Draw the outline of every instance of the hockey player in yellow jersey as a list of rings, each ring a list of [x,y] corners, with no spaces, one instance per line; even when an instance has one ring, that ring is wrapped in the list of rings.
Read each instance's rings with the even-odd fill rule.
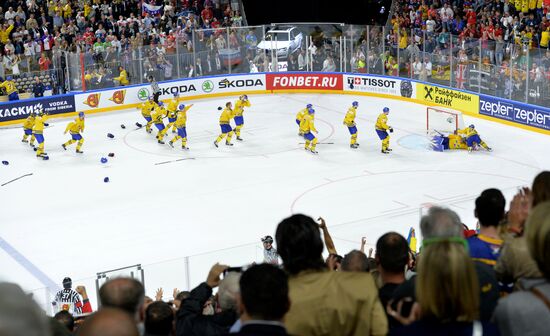
[[[142,115],[147,122],[146,127],[146,131],[149,133],[153,132],[152,131],[151,127],[153,123],[152,120],[151,114],[152,110],[156,107],[156,103],[154,101],[152,96],[150,96],[146,102],[142,103],[139,107]],[[138,127],[142,127],[140,126],[138,122]]]
[[[471,150],[477,149],[478,144],[488,151],[492,151],[492,150],[479,136],[476,130],[474,125],[473,124],[468,127],[461,130],[457,130],[456,133],[460,135],[462,135],[463,134],[467,144],[469,153],[473,151]]]
[[[300,132],[304,135],[305,143],[305,150],[309,150],[312,153],[317,154],[316,147],[317,142],[318,142],[317,138],[312,133],[318,133],[314,125],[314,118],[315,110],[312,108],[310,108],[307,115],[305,115],[300,123]]]
[[[387,125],[387,116],[390,111],[388,107],[384,107],[382,112],[378,117],[375,125],[375,129],[377,134],[382,141],[382,145],[381,152],[385,154],[389,154],[391,150],[389,147],[390,135],[389,137],[388,130],[391,134],[393,132],[393,128]]]
[[[26,138],[30,135],[31,136],[30,141],[30,147],[34,147],[35,136],[33,134],[33,127],[35,122],[36,114],[32,111],[26,119],[23,125],[24,133],[22,141],[26,143],[29,142]]]
[[[14,101],[19,100],[19,97],[17,88],[11,76],[7,76],[5,81],[3,81],[0,77],[0,89],[4,88],[9,101]]]
[[[358,148],[359,144],[357,142],[357,130],[355,122],[356,114],[358,105],[358,101],[354,101],[351,106],[348,110],[346,114],[343,122],[345,126],[347,126],[350,133],[351,134],[350,147],[355,149]]]
[[[162,101],[159,101],[157,105],[157,106],[152,114],[152,120],[155,126],[158,130],[158,132],[156,138],[157,139],[159,144],[164,144],[164,143],[163,139],[168,129],[166,128],[164,124],[163,119],[167,117],[168,112],[166,110]]]
[[[236,139],[240,141],[244,140],[240,137],[240,136],[244,123],[244,119],[243,115],[245,106],[246,107],[250,107],[251,105],[249,100],[248,99],[247,95],[243,95],[239,97],[239,98],[235,103],[234,113],[235,129]]]
[[[84,140],[81,134],[84,130],[85,125],[84,120],[84,116],[85,118],[84,112],[79,112],[78,117],[74,121],[69,123],[65,129],[64,134],[68,133],[69,131],[71,135],[71,139],[62,145],[62,149],[66,150],[68,146],[76,142],[77,142],[76,153],[84,153],[81,150]]]
[[[230,125],[230,120],[234,118],[234,112],[232,108],[232,103],[227,101],[226,107],[222,112],[219,119],[220,126],[221,130],[221,134],[218,137],[214,142],[214,146],[218,147],[218,143],[226,137],[226,146],[233,146],[231,139],[233,135],[233,131]],[[217,108],[220,110],[222,107]]]
[[[300,127],[300,124],[304,117],[304,116],[308,115],[308,111],[311,107],[312,109],[312,104],[307,104],[305,108],[299,111],[296,116],[296,122],[299,127]],[[300,130],[298,136],[303,136],[303,135]]]
[[[184,104],[180,104],[178,108],[179,111],[177,115],[177,118],[174,124],[177,129],[177,135],[173,139],[169,141],[169,145],[174,148],[173,144],[180,139],[182,140],[182,149],[189,149],[187,146],[187,137],[186,128],[187,112],[193,105],[193,104],[186,106]]]
[[[168,123],[166,127],[168,131],[171,127],[172,129],[172,133],[176,133],[176,128],[175,123],[178,116],[178,107],[180,102],[179,93],[177,92],[173,94],[173,99],[170,100],[167,105],[168,117]]]
[[[44,146],[45,146],[43,133],[44,131],[44,127],[49,125],[46,122],[47,118],[47,114],[42,111],[40,111],[35,119],[35,122],[33,126],[33,134],[38,144],[37,148],[35,148],[37,157],[41,157],[47,160],[47,153],[44,152]]]

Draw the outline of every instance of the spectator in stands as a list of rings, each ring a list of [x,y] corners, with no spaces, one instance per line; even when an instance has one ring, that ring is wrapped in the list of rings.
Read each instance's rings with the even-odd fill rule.
[[[244,272],[240,279],[240,293],[237,297],[238,306],[240,313],[240,321],[241,325],[240,330],[236,335],[248,335],[252,336],[269,335],[287,335],[285,327],[283,323],[283,319],[288,310],[290,305],[288,293],[288,278],[285,272],[275,266],[268,264],[259,264],[251,267]]]
[[[428,214],[422,217],[420,223],[421,232],[424,239],[439,238],[450,238],[463,239],[463,226],[458,216],[454,211],[444,208],[434,206],[429,209]],[[493,268],[490,266],[480,262],[475,262],[474,265],[477,276],[479,292],[479,318],[482,320],[490,320],[499,297],[498,283]],[[397,310],[397,303],[401,301],[407,302],[414,301],[416,296],[415,289],[416,276],[413,276],[394,291],[393,299],[392,310]],[[422,253],[418,259],[422,260]]]
[[[168,336],[173,335],[174,331],[174,312],[169,304],[161,301],[157,301],[148,305],[145,311],[144,323],[145,331],[145,336]]]
[[[535,177],[531,190],[525,188],[516,194],[511,203],[507,218],[508,230],[512,229],[513,235],[508,235],[509,238],[505,241],[499,258],[495,267],[495,270],[499,280],[506,284],[514,283],[516,290],[525,286],[522,282],[543,277],[534,260],[529,253],[526,238],[522,236],[527,218],[532,207],[546,201],[550,201],[550,171],[543,171]]]
[[[190,292],[186,291],[180,291],[182,292],[177,292],[177,293],[174,297],[173,304],[176,311],[178,311],[180,307],[182,302],[190,296]]]
[[[367,256],[362,252],[357,250],[353,250],[346,254],[343,259],[341,266],[341,270],[345,272],[368,272],[370,268]]]
[[[44,96],[45,87],[44,86],[40,80],[38,76],[35,76],[35,82],[33,83],[32,90],[33,93],[35,98]]]
[[[499,234],[499,226],[505,214],[505,200],[501,191],[497,189],[487,189],[475,200],[475,214],[479,222],[480,228],[479,233],[475,236],[468,238],[468,243],[471,257],[475,260],[482,262],[491,266],[495,266],[500,253],[500,249],[502,245],[502,240]]]
[[[335,65],[333,57],[331,55],[327,55],[327,56],[323,63],[323,67],[321,71],[324,72],[334,72],[336,69],[336,65]]]
[[[78,328],[78,336],[138,336],[139,334],[138,330],[132,317],[128,315],[126,311],[114,308],[103,308],[86,319],[83,324]]]
[[[49,336],[48,320],[45,314],[31,297],[27,294],[16,284],[4,282],[0,282],[0,335],[19,336]]]
[[[99,291],[99,296],[101,308],[117,308],[129,314],[133,317],[135,322],[139,322],[141,318],[139,314],[140,310],[144,303],[144,297],[145,297],[143,285],[135,279],[131,278],[116,278],[108,281],[102,285]]]
[[[320,236],[319,227],[312,218],[302,215],[294,215],[283,220],[277,227],[276,238],[279,253],[283,261],[284,268],[289,274],[289,294],[291,305],[289,312],[284,319],[289,334],[306,335],[349,335],[353,334],[374,335],[383,335],[387,333],[387,321],[382,307],[376,294],[376,288],[371,275],[367,273],[337,272],[328,271],[322,259],[323,243]],[[326,323],[320,324],[318,317],[320,313]]]
[[[526,224],[526,230],[525,234],[529,253],[535,261],[544,277],[538,281],[533,281],[526,283],[525,290],[514,293],[500,301],[495,312],[495,320],[499,327],[501,334],[505,336],[512,335],[543,335],[547,334],[550,327],[550,319],[547,314],[550,308],[550,261],[547,259],[550,254],[550,202],[546,201],[535,206],[530,214]]]
[[[54,315],[54,319],[60,322],[68,331],[72,333],[74,331],[75,323],[74,317],[67,311],[63,311],[65,310],[59,312]]]
[[[488,322],[479,322],[479,290],[474,263],[468,256],[466,239],[454,238],[440,238],[424,239],[422,255],[419,261],[416,291],[418,303],[413,304],[410,312],[404,317],[389,307],[388,313],[406,326],[392,331],[392,335],[443,335],[447,334],[464,335],[480,334],[487,335],[499,335],[496,327]],[[403,313],[402,304],[397,308]]]
[[[379,298],[384,308],[393,296],[394,290],[405,281],[405,269],[409,261],[409,248],[406,238],[395,232],[390,232],[381,236],[376,243],[376,250],[375,257],[383,285],[379,290]],[[390,319],[390,326],[392,321]]]
[[[230,272],[226,274],[223,280],[219,279],[221,275],[229,266],[215,264],[211,269],[205,281],[191,291],[189,297],[183,301],[176,315],[176,335],[180,336],[187,335],[222,335],[226,334],[231,326],[237,319],[235,295],[239,292],[239,282],[240,274],[235,272]],[[220,311],[212,315],[203,315],[203,308],[212,295],[212,289],[219,286],[217,301]]]
[[[114,80],[118,82],[120,85],[121,86],[125,86],[129,84],[128,75],[126,70],[121,66],[118,67],[119,72],[119,76],[114,78]]]
[[[51,63],[50,59],[48,57],[45,52],[43,52],[39,60],[39,65],[40,71],[48,71],[50,67]]]

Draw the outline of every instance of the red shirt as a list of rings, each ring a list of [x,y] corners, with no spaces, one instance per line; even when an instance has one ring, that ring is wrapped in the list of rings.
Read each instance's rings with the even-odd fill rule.
[[[39,66],[41,71],[44,71],[49,70],[49,66],[51,65],[51,61],[49,59],[41,57],[39,60]]]
[[[210,21],[212,19],[213,15],[213,13],[211,9],[209,8],[204,8],[201,13],[201,18],[202,16],[203,21],[208,20]]]
[[[470,24],[475,25],[477,21],[476,13],[473,11],[469,11],[466,15],[467,19],[467,23]]]

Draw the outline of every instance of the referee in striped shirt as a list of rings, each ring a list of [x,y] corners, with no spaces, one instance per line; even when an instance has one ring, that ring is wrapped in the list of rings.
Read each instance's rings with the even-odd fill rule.
[[[149,76],[148,79],[151,85],[152,92],[153,94],[153,98],[154,102],[158,104],[159,100],[159,97],[161,93],[158,83],[155,80],[153,76]]]

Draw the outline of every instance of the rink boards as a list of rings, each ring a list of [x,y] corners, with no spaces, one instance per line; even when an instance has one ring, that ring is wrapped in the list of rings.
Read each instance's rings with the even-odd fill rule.
[[[224,75],[167,81],[159,83],[161,92],[160,99],[166,100],[172,98],[174,93],[178,93],[183,101],[189,100],[249,94],[292,93],[335,93],[370,96],[419,103],[428,106],[441,106],[458,110],[467,115],[497,122],[544,134],[550,135],[550,108],[526,104],[504,99],[402,78],[359,74],[307,72],[280,72],[278,73],[260,73]],[[137,107],[152,95],[150,84],[137,85],[18,101],[14,103],[0,103],[0,126],[19,123],[31,113],[42,109],[55,117],[65,117],[81,111],[88,113],[109,112]]]

